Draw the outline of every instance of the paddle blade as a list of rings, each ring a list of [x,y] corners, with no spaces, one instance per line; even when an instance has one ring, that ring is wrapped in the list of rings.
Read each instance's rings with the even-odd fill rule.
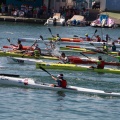
[[[97,31],[97,29],[96,29],[94,35]]]
[[[93,43],[89,43],[93,46],[95,45]]]
[[[0,74],[2,76],[14,77],[19,77],[19,75],[9,74]]]
[[[43,38],[40,34],[40,37],[43,41]]]
[[[8,42],[10,42],[10,38],[7,38]]]
[[[76,35],[72,36],[75,37],[79,37]]]
[[[51,29],[49,27],[48,29],[51,34]]]

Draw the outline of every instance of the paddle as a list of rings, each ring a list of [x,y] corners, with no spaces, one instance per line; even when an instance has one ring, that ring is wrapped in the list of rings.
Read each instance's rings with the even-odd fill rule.
[[[90,58],[81,52],[79,53],[81,54],[89,59],[92,59]]]
[[[50,28],[48,28],[48,29],[52,36],[53,38],[53,36],[52,32]]]
[[[10,38],[7,38],[7,39],[10,44],[11,45],[17,47],[17,46],[11,43]]]
[[[5,76],[14,77],[19,77],[19,75],[9,74],[0,74],[1,76]]]
[[[43,36],[40,35],[40,37],[43,42],[46,46],[50,54],[51,54],[47,45],[44,41]]]
[[[40,66],[39,68],[46,72],[52,77],[53,75],[47,71],[47,70]]]
[[[95,35],[97,31],[97,29],[96,29],[93,35],[91,38],[91,41],[94,35],[95,37]]]

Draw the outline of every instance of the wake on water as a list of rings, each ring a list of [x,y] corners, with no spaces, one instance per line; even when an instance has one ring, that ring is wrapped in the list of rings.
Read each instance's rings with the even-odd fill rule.
[[[53,56],[55,56],[59,57],[61,55],[60,50],[59,46],[58,48],[57,46],[56,48],[51,51],[53,52],[51,52]]]

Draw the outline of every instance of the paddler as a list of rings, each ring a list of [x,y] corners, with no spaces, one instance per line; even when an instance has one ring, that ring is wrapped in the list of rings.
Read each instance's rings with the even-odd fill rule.
[[[113,52],[116,51],[116,46],[114,42],[112,42],[112,46],[111,49]]]
[[[38,44],[35,44],[34,51],[34,56],[36,57],[40,57],[41,53],[41,49],[39,48]]]
[[[84,35],[86,36],[85,39],[87,41],[91,41],[91,40],[87,33]]]
[[[57,85],[55,84],[50,85],[54,87],[59,87],[66,88],[67,86],[67,81],[63,78],[63,74],[59,74],[57,77],[57,78],[53,76],[52,77],[57,83]]]
[[[58,33],[56,36],[53,36],[53,40],[54,38],[56,42],[61,41],[61,39]]]
[[[106,38],[106,42],[110,41],[108,40],[111,39],[107,33],[105,37]]]
[[[20,40],[18,40],[18,45],[11,44],[9,44],[14,46],[17,47],[13,49],[16,50],[23,50],[23,47]]]
[[[62,52],[60,58],[59,56],[60,61],[61,59],[63,63],[66,64],[70,63],[70,61],[68,57],[66,56],[64,52]]]
[[[99,42],[101,42],[101,39],[99,35],[96,36],[96,41]]]
[[[101,56],[98,57],[97,67],[92,66],[89,68],[91,68],[104,69],[105,64],[104,59],[103,61]]]
[[[103,50],[104,52],[108,52],[108,47],[104,42],[103,44]]]

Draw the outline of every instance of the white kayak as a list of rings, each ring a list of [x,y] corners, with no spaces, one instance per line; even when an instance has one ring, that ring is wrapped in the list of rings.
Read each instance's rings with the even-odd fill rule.
[[[38,38],[18,38],[18,40],[20,40],[22,42],[36,42],[34,41],[38,42],[41,42],[42,40]]]
[[[0,75],[0,85],[3,85],[16,86],[28,88],[43,89],[51,90],[60,91],[65,91],[74,92],[87,94],[94,95],[109,96],[111,96],[120,97],[120,93],[113,92],[109,92],[100,90],[91,89],[79,87],[73,86],[67,86],[67,88],[56,87],[52,87],[50,84],[38,83],[40,84],[36,83],[33,79],[28,78],[24,78],[14,77],[4,76]]]
[[[27,58],[13,57],[7,56],[9,57],[6,57],[8,62],[10,63],[14,63],[25,64],[34,64],[35,66],[36,62],[44,62],[42,60],[38,59],[33,59]]]
[[[99,46],[103,45],[104,42],[101,42],[89,41],[75,42],[64,41],[60,41],[59,44],[66,44],[67,46],[67,44],[71,45],[72,44],[77,45],[75,44],[80,45],[90,45],[90,43],[94,44],[95,46]],[[20,41],[25,42],[36,42],[34,41],[39,42],[41,42],[39,43],[43,42],[43,41],[41,38],[19,38]],[[116,47],[119,48],[120,48],[120,46],[119,42],[117,42],[119,43],[115,42]],[[112,45],[112,42],[114,41],[112,41],[105,44]],[[49,43],[50,40],[44,40],[45,41],[44,42]]]

